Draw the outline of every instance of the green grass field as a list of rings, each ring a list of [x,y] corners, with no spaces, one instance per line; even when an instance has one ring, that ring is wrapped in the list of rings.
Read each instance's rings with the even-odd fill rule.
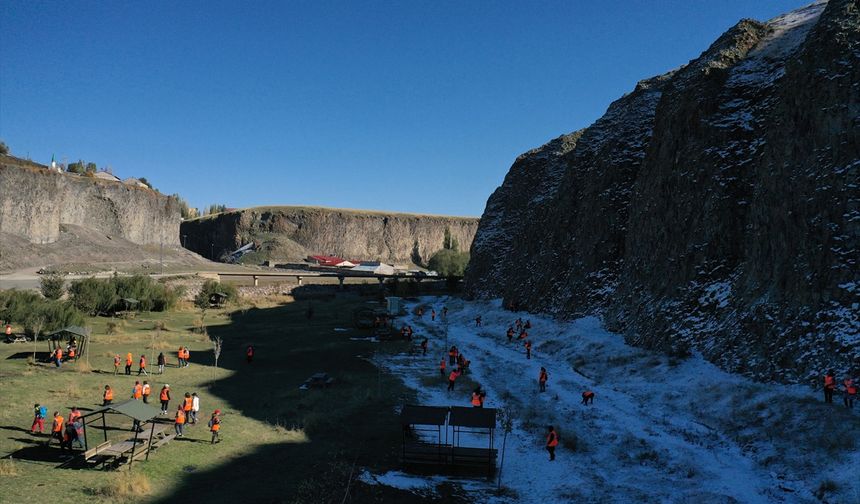
[[[394,409],[411,395],[396,378],[382,374],[366,359],[375,351],[400,352],[408,350],[407,343],[376,344],[349,338],[370,335],[352,328],[352,311],[370,299],[343,295],[328,301],[314,301],[314,319],[305,318],[306,303],[270,300],[258,307],[233,311],[208,311],[205,317],[209,337],[191,331],[201,313],[190,308],[169,313],[145,313],[121,323],[120,334],[106,335],[108,318],[89,319],[93,332],[88,353],[90,371],[70,363],[57,370],[53,365],[31,363],[20,353],[33,352],[33,344],[0,344],[0,455],[0,502],[49,501],[55,503],[100,501],[163,502],[216,500],[222,502],[343,502],[347,484],[362,467],[377,470],[396,468],[401,433]],[[66,416],[72,406],[91,409],[100,405],[104,384],[114,387],[117,402],[126,399],[136,378],[138,355],[147,354],[150,374],[156,370],[155,356],[163,350],[170,363],[163,376],[150,375],[154,405],[163,382],[171,384],[173,409],[182,393],[196,391],[201,397],[201,424],[186,428],[186,437],[171,442],[128,471],[110,471],[59,469],[59,447],[44,448],[47,437],[30,435],[32,405],[37,402]],[[415,495],[353,482],[349,502],[421,502]],[[322,390],[299,390],[300,384],[312,374],[323,370],[338,380],[334,387]],[[136,357],[132,376],[113,376],[113,354],[131,351]],[[210,445],[206,421],[214,408],[223,410],[222,443]],[[113,441],[130,438],[130,420],[114,415],[109,417],[110,436]],[[183,344],[191,349],[191,367],[176,368],[176,349]],[[222,337],[224,347],[216,370],[211,338]],[[253,364],[246,364],[244,349],[252,343],[257,351]],[[102,431],[88,431],[91,447],[94,438],[101,442]],[[47,351],[47,343],[39,342],[37,351]],[[159,321],[165,325],[163,330],[154,329]]]

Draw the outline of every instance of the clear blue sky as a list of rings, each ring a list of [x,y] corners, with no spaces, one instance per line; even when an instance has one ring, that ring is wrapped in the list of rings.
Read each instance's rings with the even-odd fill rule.
[[[235,207],[275,204],[298,204],[477,216],[517,155],[563,133],[585,127],[602,114],[610,102],[633,88],[638,80],[672,69],[699,55],[717,37],[744,16],[764,20],[810,2],[801,0],[645,1],[434,1],[76,2],[13,0],[0,2],[0,137],[20,156],[46,163],[52,158],[93,161],[122,177],[145,176],[164,193],[181,193],[194,207],[219,202]]]

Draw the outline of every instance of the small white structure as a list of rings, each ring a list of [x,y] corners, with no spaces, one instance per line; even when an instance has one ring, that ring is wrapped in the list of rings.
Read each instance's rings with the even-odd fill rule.
[[[124,179],[123,182],[124,184],[138,187],[147,188],[149,187],[147,185],[136,178],[130,177],[131,178]]]
[[[349,271],[358,272],[364,272],[379,275],[395,275],[395,268],[391,265],[378,262],[362,262],[357,266]]]
[[[106,171],[99,171],[94,173],[94,177],[97,178],[104,180],[119,182],[120,180],[119,178],[112,174]]]
[[[388,315],[394,316],[398,316],[404,314],[404,308],[402,304],[402,298],[398,297],[390,296],[392,297],[386,297],[387,305],[387,311]]]

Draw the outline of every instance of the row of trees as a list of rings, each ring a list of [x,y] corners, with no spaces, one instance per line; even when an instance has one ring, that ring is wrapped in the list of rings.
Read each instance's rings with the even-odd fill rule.
[[[26,333],[31,336],[41,333],[49,333],[71,325],[81,326],[84,322],[84,315],[69,301],[62,301],[54,299],[47,299],[32,291],[5,290],[0,292],[0,320],[13,321],[23,326]]]
[[[107,279],[88,278],[72,281],[68,288],[69,299],[73,306],[82,312],[92,315],[108,314],[128,308],[122,299],[133,299],[139,302],[134,308],[143,311],[163,311],[173,308],[181,297],[182,287],[171,287],[155,281],[148,276],[138,275],[124,277],[116,276]],[[44,276],[41,280],[41,290],[44,297],[50,300],[59,300],[65,292],[65,281],[62,276],[54,274]]]

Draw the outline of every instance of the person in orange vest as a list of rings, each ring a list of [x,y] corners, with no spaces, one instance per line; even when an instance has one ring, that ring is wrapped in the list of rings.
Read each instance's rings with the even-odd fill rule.
[[[175,416],[175,432],[178,437],[182,437],[183,433],[184,425],[186,421],[186,414],[183,408],[183,404],[179,404]]]
[[[843,381],[844,391],[844,399],[843,397],[844,404],[847,408],[852,409],[857,392],[857,388],[852,378],[847,376]]]
[[[68,352],[68,360],[71,360],[75,358],[76,352],[76,347],[72,346],[73,347],[69,347]]]
[[[44,422],[47,415],[47,408],[41,406],[40,404],[36,403],[34,406],[34,419],[31,428],[31,434],[35,434],[38,426],[39,434],[43,433],[44,429]]]
[[[132,398],[136,400],[140,400],[142,397],[142,386],[140,382],[141,381],[135,381],[135,385],[133,386],[132,393]]]
[[[431,321],[435,321],[436,315],[436,313],[435,308],[433,309],[431,309]]]
[[[147,376],[148,376],[148,374],[146,370],[146,359],[145,355],[141,355],[140,359],[139,360],[139,366],[138,377],[142,373]]]
[[[151,393],[151,387],[149,383],[145,380],[143,383],[142,388],[142,398],[144,403],[148,405],[148,400]]]
[[[246,350],[246,360],[248,364],[252,363],[255,351],[253,346],[249,344]]]
[[[119,355],[115,353],[114,360],[114,375],[117,375],[121,360]]]
[[[833,370],[831,369],[825,374],[824,381],[824,389],[825,403],[832,403],[833,396],[836,386],[836,382]]]
[[[440,361],[439,367],[440,371],[440,374],[444,379],[446,367],[446,362],[444,358],[443,357]]]
[[[193,423],[191,416],[191,412],[193,407],[193,399],[190,393],[186,392],[184,396],[183,402],[181,406],[185,414],[186,421],[190,421]]]
[[[68,424],[70,424],[74,423],[77,419],[81,417],[81,413],[76,406],[73,406],[73,407],[68,416],[68,421],[67,419]]]
[[[161,404],[161,414],[167,415],[168,411],[170,396],[169,385],[165,384],[162,388],[159,396]]]
[[[184,347],[184,353],[183,357],[184,367],[188,367],[189,365],[190,355],[190,351],[188,347]]]
[[[523,340],[527,338],[528,336],[528,332],[524,329],[520,331],[518,338],[519,340]]]
[[[459,369],[455,369],[449,374],[448,383],[448,391],[453,391],[454,389],[456,379],[460,376],[461,373]]]
[[[132,354],[131,352],[128,352],[126,356],[125,367],[125,375],[131,375],[131,369],[133,361]]]
[[[480,386],[474,390],[472,394],[471,403],[474,408],[483,408],[484,401],[486,396],[485,392],[481,390]]]
[[[52,426],[51,437],[48,441],[48,445],[49,447],[52,439],[57,439],[60,443],[62,445],[64,441],[63,438],[63,434],[64,418],[60,415],[58,411],[55,411],[53,418]]]
[[[61,365],[63,357],[63,352],[61,348],[56,348],[54,358],[56,367],[61,367]]]
[[[11,325],[7,323],[5,326],[5,334],[8,336],[12,335],[12,327]]]
[[[178,367],[184,367],[184,347],[180,346],[177,352],[178,358]]]
[[[421,347],[423,352],[422,355],[426,355],[428,347],[428,338],[425,337],[422,341],[420,345]]]
[[[541,366],[539,376],[539,392],[546,392],[546,383],[548,379],[548,374],[546,368]]]
[[[219,433],[221,425],[220,410],[216,409],[213,413],[208,424],[211,432],[212,436],[210,444],[215,444],[216,442],[220,442]]]
[[[103,395],[103,406],[106,406],[112,404],[113,398],[113,391],[110,385],[105,385],[105,387]]]
[[[548,433],[546,439],[546,449],[548,452],[550,457],[549,460],[554,462],[555,458],[555,448],[557,447],[559,440],[557,433],[555,431],[553,426],[548,426]]]
[[[506,336],[510,344],[512,341],[512,339],[515,333],[513,327],[509,326],[508,331],[507,329]]]
[[[530,340],[526,340],[525,344],[524,344],[526,351],[527,359],[530,359],[531,355],[531,352],[532,344]]]
[[[586,391],[582,393],[582,399],[581,404],[585,405],[592,404],[593,404],[595,393],[591,391]]]

